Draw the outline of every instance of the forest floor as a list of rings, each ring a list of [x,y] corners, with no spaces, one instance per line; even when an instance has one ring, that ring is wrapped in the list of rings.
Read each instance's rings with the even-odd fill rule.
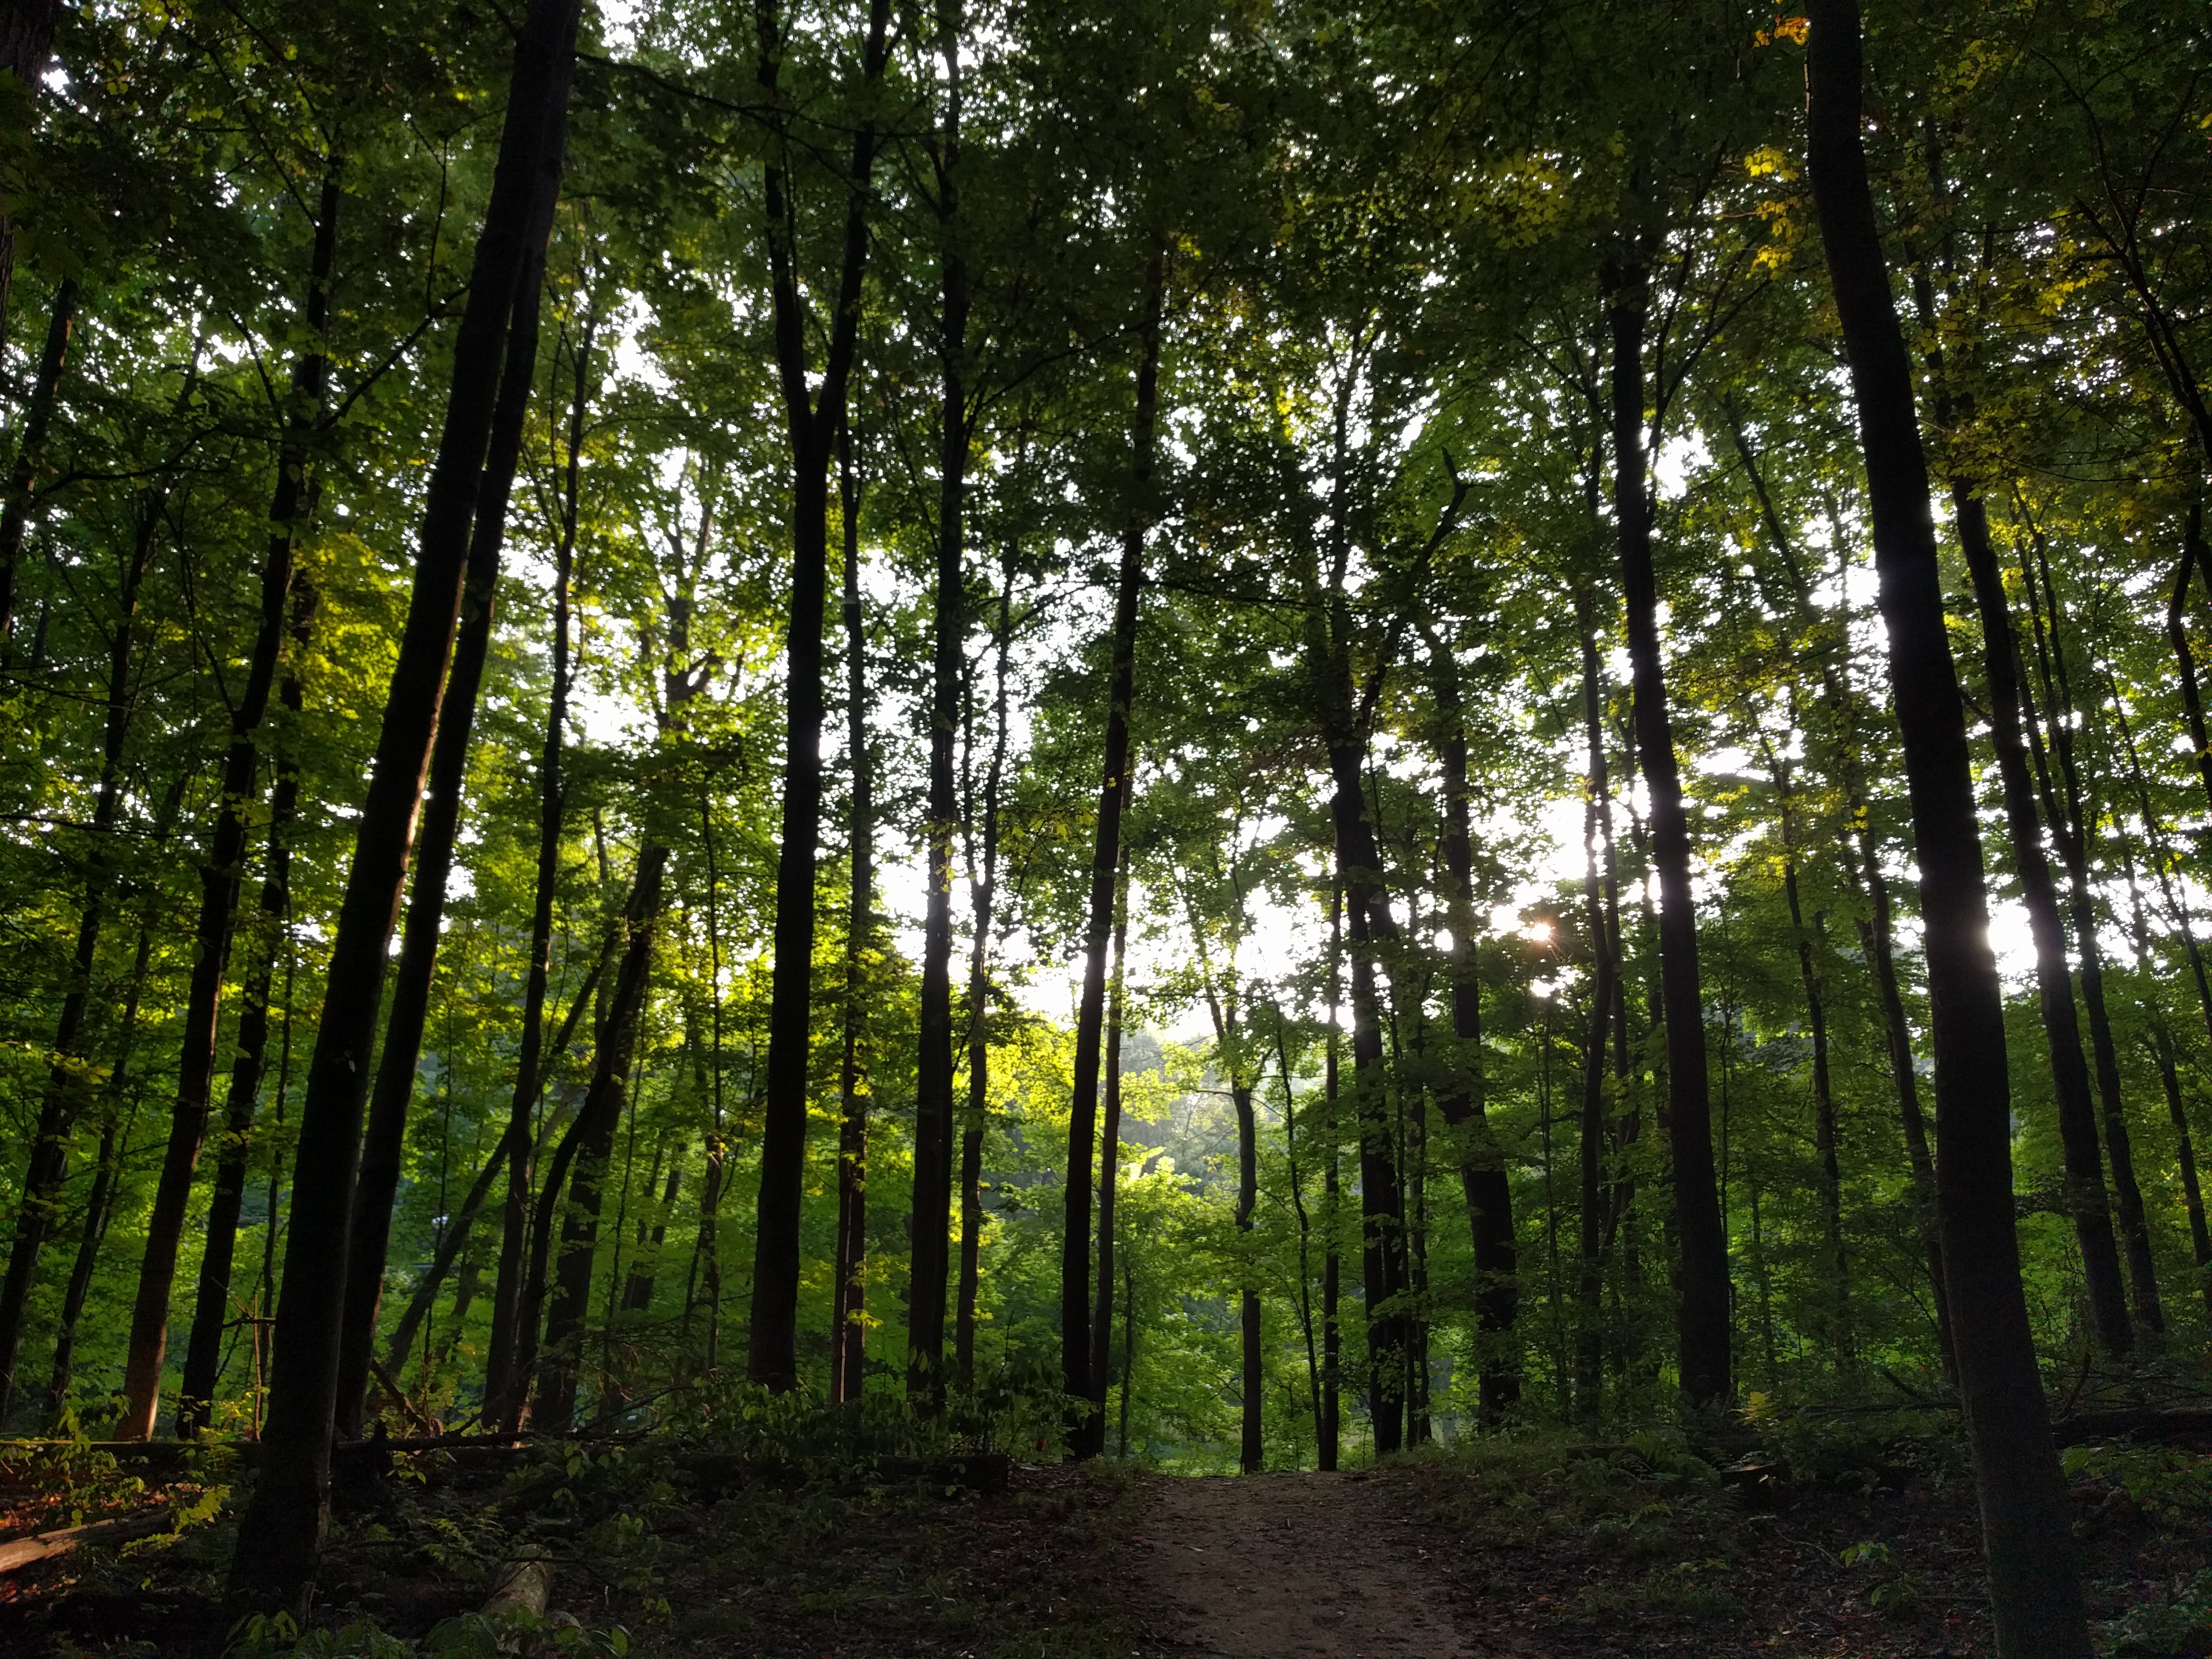
[[[1346,1473],[1187,1479],[1113,1463],[1014,1465],[998,1491],[854,1470],[787,1469],[713,1488],[654,1442],[590,1454],[573,1446],[474,1464],[429,1453],[342,1491],[311,1655],[448,1659],[501,1650],[537,1659],[629,1653],[642,1659],[1564,1659],[1603,1655],[1777,1659],[1959,1659],[1990,1653],[1972,1491],[1944,1435],[1860,1427],[1800,1437],[1759,1469],[1724,1474],[1668,1435],[1595,1444],[1552,1434],[1430,1452]],[[71,1552],[0,1571],[0,1653],[64,1659],[199,1659],[225,1648],[217,1597],[231,1530],[220,1453],[155,1482],[85,1466],[0,1486],[0,1563],[39,1532],[114,1516],[125,1524]],[[2148,1446],[2069,1453],[2069,1474],[2103,1651],[2130,1659],[2202,1659],[2212,1648],[2212,1461],[2205,1447]],[[521,1553],[551,1559],[554,1622],[531,1630],[468,1625],[504,1562]],[[290,1644],[264,1642],[240,1659],[273,1659]]]

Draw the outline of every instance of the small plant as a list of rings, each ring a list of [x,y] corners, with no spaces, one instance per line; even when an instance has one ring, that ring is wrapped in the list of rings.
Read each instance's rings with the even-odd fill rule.
[[[2212,1647],[2212,1569],[2207,1569],[2185,1583],[2178,1583],[2171,1601],[2138,1603],[2120,1618],[2099,1627],[2099,1650],[2117,1659],[2175,1659],[2176,1656],[2203,1653]]]
[[[2136,1508],[2165,1527],[2179,1528],[2212,1522],[2212,1458],[2167,1447],[2086,1446],[2068,1449],[2063,1455],[2063,1468],[2069,1480],[2102,1480],[2119,1488]]]
[[[1871,1581],[1863,1594],[1867,1603],[1877,1612],[1893,1618],[1908,1618],[1918,1611],[1920,1603],[1919,1591],[1889,1545],[1879,1540],[1867,1540],[1850,1547],[1840,1553],[1844,1565],[1870,1569]]]
[[[598,1630],[585,1626],[571,1614],[557,1612],[541,1616],[517,1608],[497,1615],[473,1613],[442,1621],[418,1641],[396,1637],[368,1620],[303,1633],[289,1614],[255,1615],[240,1623],[225,1651],[225,1659],[623,1659],[629,1649],[628,1632],[619,1626]]]

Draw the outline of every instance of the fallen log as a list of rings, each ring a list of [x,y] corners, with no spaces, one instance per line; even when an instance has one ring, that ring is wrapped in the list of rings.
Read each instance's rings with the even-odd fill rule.
[[[2060,1419],[2053,1425],[2053,1441],[2061,1448],[2127,1437],[2157,1439],[2212,1435],[2212,1407],[2141,1407],[2080,1413]]]
[[[122,1543],[157,1534],[172,1525],[171,1512],[165,1507],[63,1528],[52,1529],[0,1544],[0,1576],[9,1575],[25,1567],[66,1554],[88,1543]]]

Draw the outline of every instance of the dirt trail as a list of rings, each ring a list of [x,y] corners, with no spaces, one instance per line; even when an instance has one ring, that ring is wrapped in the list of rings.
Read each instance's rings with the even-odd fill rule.
[[[1457,1633],[1449,1605],[1446,1569],[1417,1512],[1410,1487],[1390,1476],[1356,1473],[1281,1474],[1237,1478],[1152,1477],[1144,1530],[1134,1547],[1138,1571],[1150,1593],[1149,1632],[1176,1651],[1218,1659],[1474,1659],[1474,1650]]]

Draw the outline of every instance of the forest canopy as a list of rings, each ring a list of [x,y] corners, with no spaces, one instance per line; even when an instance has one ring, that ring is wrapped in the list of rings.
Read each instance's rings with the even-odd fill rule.
[[[1317,1468],[1545,1422],[1598,1431],[1822,1403],[1964,1401],[2004,1651],[2086,1653],[2045,1391],[2143,1404],[2201,1385],[2212,1332],[2212,1248],[2193,1143],[2212,1084],[2212,769],[2198,662],[2212,637],[2212,83],[2200,6],[1822,1],[1802,16],[1731,4],[890,1],[10,1],[0,9],[0,629],[1,1422],[19,1432],[264,1440],[231,1581],[240,1607],[286,1604],[314,1574],[336,1443],[368,1436],[651,1427],[735,1385],[957,1422],[1007,1399],[1046,1400],[1066,1449],[1197,1472]]]

